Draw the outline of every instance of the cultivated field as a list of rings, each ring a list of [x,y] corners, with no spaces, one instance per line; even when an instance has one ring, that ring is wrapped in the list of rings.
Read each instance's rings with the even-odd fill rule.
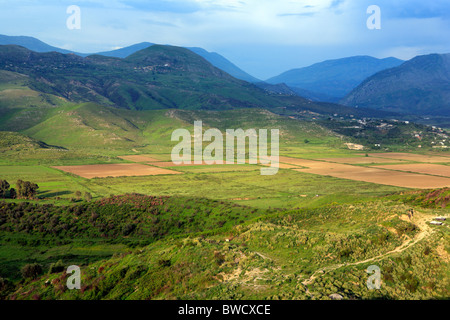
[[[401,163],[405,161],[401,160],[393,160],[384,158],[370,157],[347,157],[345,158],[330,158],[318,159],[320,160],[330,162],[340,163],[347,164],[372,164],[391,163]]]
[[[129,161],[134,162],[155,162],[162,161],[152,157],[151,157],[147,155],[129,155],[125,156],[119,156],[118,158]]]
[[[369,157],[377,157],[397,160],[401,160],[421,162],[428,163],[443,163],[450,162],[450,157],[437,156],[431,155],[424,155],[405,153],[372,153],[374,154],[369,154]]]
[[[180,174],[180,172],[139,164],[106,164],[102,165],[92,165],[70,166],[58,166],[54,168],[67,172],[89,179],[96,178],[114,177],[129,176],[127,177],[136,176],[165,175]]]
[[[326,162],[300,159],[285,157],[280,157],[280,162],[306,167],[308,169],[292,169],[296,171],[347,179],[368,182],[387,185],[410,188],[419,188],[423,189],[449,187],[450,185],[450,179],[442,177],[436,177],[413,173],[386,170],[378,168],[363,167],[344,164]]]
[[[425,163],[418,163],[416,164],[405,164],[391,165],[375,166],[378,168],[393,170],[419,173],[438,176],[450,177],[450,166],[444,165],[433,164]]]

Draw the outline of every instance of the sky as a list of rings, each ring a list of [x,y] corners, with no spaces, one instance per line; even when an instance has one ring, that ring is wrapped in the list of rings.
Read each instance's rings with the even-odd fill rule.
[[[191,47],[199,47],[221,54],[246,72],[262,80],[275,76],[290,69],[303,67],[326,60],[358,55],[370,55],[378,58],[395,57],[406,60],[420,54],[437,53],[450,53],[450,0],[213,0],[45,0],[0,0],[0,34],[13,36],[22,35],[35,37],[51,45],[79,52],[88,53],[107,51],[145,41],[155,43]],[[381,29],[369,29],[366,22],[372,15],[366,11],[370,5],[377,5],[381,11]],[[72,5],[78,6],[80,10],[80,29],[69,29],[66,24],[71,15],[66,9]]]

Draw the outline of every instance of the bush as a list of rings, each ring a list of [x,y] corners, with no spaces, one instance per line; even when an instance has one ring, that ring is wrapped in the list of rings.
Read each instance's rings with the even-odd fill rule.
[[[162,267],[170,267],[172,265],[171,260],[170,260],[160,259],[162,260],[158,260],[158,265]]]
[[[41,273],[42,275],[42,266],[39,264],[35,263],[33,264],[28,264],[24,266],[21,270],[21,271],[23,278],[28,279],[26,278],[36,279]]]
[[[122,229],[122,233],[124,236],[128,236],[130,234],[135,230],[136,226],[133,224],[129,224],[125,225]]]
[[[55,273],[59,273],[64,271],[65,269],[65,267],[62,261],[63,260],[60,260],[56,262],[51,264],[49,268],[49,272],[50,274]]]
[[[90,202],[92,200],[92,196],[89,192],[85,192],[84,197],[84,199],[88,202]]]

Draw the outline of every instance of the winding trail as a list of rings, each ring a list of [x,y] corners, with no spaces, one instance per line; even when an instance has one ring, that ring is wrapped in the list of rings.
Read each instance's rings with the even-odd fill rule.
[[[377,261],[381,260],[393,254],[400,253],[415,245],[420,241],[429,236],[433,233],[433,229],[426,223],[430,218],[429,216],[425,216],[419,212],[415,211],[413,218],[408,222],[411,222],[418,226],[420,231],[413,239],[409,239],[405,240],[402,244],[393,250],[377,256],[364,260],[350,263],[346,263],[334,265],[326,267],[319,269],[313,273],[310,277],[301,283],[306,286],[308,295],[309,294],[312,296],[307,287],[319,276],[346,266],[354,266]]]

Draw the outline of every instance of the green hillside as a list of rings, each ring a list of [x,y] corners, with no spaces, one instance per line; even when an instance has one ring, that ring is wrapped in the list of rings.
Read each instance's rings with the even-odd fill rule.
[[[313,299],[330,299],[331,295],[338,294],[347,299],[440,299],[448,297],[449,280],[438,242],[449,237],[448,228],[437,228],[430,234],[431,227],[423,224],[421,219],[429,219],[434,213],[429,210],[421,210],[420,218],[411,222],[402,220],[408,206],[388,198],[364,204],[346,205],[332,205],[316,209],[280,211],[252,210],[224,202],[131,195],[104,199],[93,204],[67,208],[47,207],[43,213],[39,206],[2,204],[1,210],[9,212],[1,222],[0,229],[9,231],[3,239],[0,255],[18,246],[37,248],[43,252],[52,245],[53,256],[34,255],[34,260],[39,262],[43,270],[17,284],[3,280],[3,289],[0,293],[6,299],[121,299]],[[65,285],[68,276],[59,267],[76,261],[82,269],[82,290],[68,290]],[[367,266],[375,263],[382,268],[382,290],[367,290]],[[14,260],[3,262],[3,270],[16,270]],[[424,242],[410,244],[406,239],[416,239],[426,235]],[[116,249],[114,256],[104,259],[113,245]],[[61,236],[68,240],[70,234],[77,234],[76,240],[60,241]],[[21,210],[26,212],[18,217],[13,213]],[[41,215],[42,219],[32,219],[35,214]],[[76,252],[86,254],[76,258]],[[51,219],[47,212],[55,212]],[[107,228],[108,223],[117,229]],[[116,214],[120,205],[121,214]],[[9,277],[21,277],[16,274]]]

